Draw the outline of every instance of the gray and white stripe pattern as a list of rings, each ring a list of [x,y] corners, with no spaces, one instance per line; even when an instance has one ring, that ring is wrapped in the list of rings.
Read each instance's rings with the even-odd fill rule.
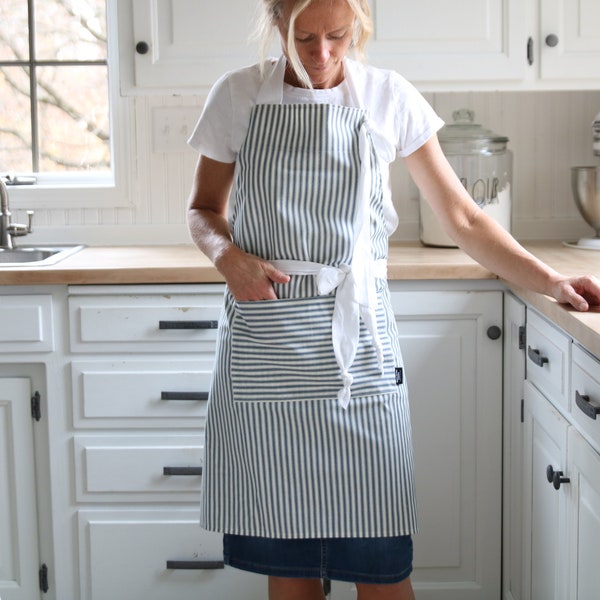
[[[337,403],[338,371],[332,351],[330,313],[334,296],[318,297],[313,276],[293,276],[289,284],[275,287],[281,301],[238,304],[226,293],[207,420],[205,465],[202,486],[201,523],[207,529],[244,535],[293,538],[312,537],[366,537],[410,534],[416,532],[412,450],[406,383],[396,384],[395,371],[403,365],[386,280],[379,280],[377,320],[385,356],[383,377],[378,371],[369,333],[362,325],[359,349],[352,370],[355,377],[350,405],[346,411]],[[349,262],[353,248],[353,229],[360,162],[358,158],[358,133],[365,116],[355,109],[325,105],[259,105],[254,110],[247,139],[240,154],[238,196],[233,217],[234,239],[240,246],[267,259],[299,259],[337,266]],[[371,209],[373,258],[380,259],[387,255],[387,242],[381,212],[381,178],[372,176]]]

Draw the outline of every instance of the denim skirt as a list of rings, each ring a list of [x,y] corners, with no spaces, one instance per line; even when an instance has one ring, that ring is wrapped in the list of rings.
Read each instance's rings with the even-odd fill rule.
[[[386,584],[397,583],[407,578],[412,570],[413,546],[411,536],[371,538],[281,539],[224,534],[224,562],[233,567],[262,574],[280,577],[317,578],[358,583]]]

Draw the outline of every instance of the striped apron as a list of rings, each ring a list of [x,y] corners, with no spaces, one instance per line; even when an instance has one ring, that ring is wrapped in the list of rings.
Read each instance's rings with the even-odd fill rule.
[[[393,536],[416,532],[412,450],[407,393],[395,321],[390,301],[385,271],[387,241],[378,161],[364,111],[356,108],[323,104],[282,104],[268,91],[253,108],[246,138],[239,152],[231,226],[234,242],[245,251],[273,262],[292,277],[288,284],[274,284],[278,300],[238,302],[226,291],[207,418],[200,524],[207,529],[236,534],[288,538]],[[266,89],[283,85],[283,73],[276,70]]]

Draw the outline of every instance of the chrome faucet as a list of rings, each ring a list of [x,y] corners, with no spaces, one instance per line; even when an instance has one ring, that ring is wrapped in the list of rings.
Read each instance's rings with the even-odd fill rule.
[[[5,182],[0,177],[0,249],[9,250],[14,248],[13,237],[24,236],[32,232],[33,211],[27,211],[28,219],[28,224],[26,225],[16,223],[12,223],[9,203],[8,191]]]

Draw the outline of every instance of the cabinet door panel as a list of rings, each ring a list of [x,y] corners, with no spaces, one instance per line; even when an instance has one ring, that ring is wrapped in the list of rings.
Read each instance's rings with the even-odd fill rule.
[[[526,65],[524,25],[525,4],[518,0],[470,0],[450,4],[444,0],[434,0],[419,3],[408,0],[374,0],[373,5],[375,33],[369,54],[375,64],[396,69],[411,81],[450,81],[509,79],[523,77]]]
[[[149,294],[136,296],[127,294],[98,296],[74,295],[69,298],[71,350],[75,352],[141,352],[214,351],[216,338],[217,324],[221,311],[223,295],[219,293],[200,295],[187,294],[166,296]]]
[[[73,416],[75,428],[159,428],[167,425],[182,428],[199,428],[203,426],[206,410],[206,403],[212,375],[213,361],[196,358],[179,359],[173,355],[169,360],[142,361],[138,360],[72,361]],[[189,397],[195,393],[198,398]]]
[[[39,564],[37,536],[37,516],[35,500],[35,484],[32,424],[30,402],[31,394],[29,378],[0,378],[0,594],[4,600],[28,600],[41,597],[37,584],[37,571]]]
[[[582,434],[587,437],[596,450],[600,452],[600,416],[597,412],[600,402],[600,361],[576,343],[573,347],[573,357],[571,378],[570,411],[572,420]]]
[[[206,600],[243,598],[247,600],[262,600],[267,597],[266,577],[230,568],[180,569],[167,568],[167,561],[222,561],[222,535],[203,531],[199,526],[196,510],[162,511],[79,511],[79,526],[80,544],[82,549],[81,598],[91,600],[135,599],[158,600],[173,598],[180,600]]]
[[[526,336],[527,344],[527,379],[533,383],[547,399],[566,411],[568,406],[569,376],[568,376],[571,358],[571,340],[564,332],[533,311],[529,309],[527,320],[527,332]]]
[[[414,571],[412,578],[420,599],[486,599],[500,594],[501,464],[501,384],[502,342],[488,338],[486,331],[490,325],[501,325],[502,305],[501,294],[494,292],[469,293],[463,292],[392,292],[392,301],[396,315],[411,404],[420,531],[415,537]]]
[[[171,92],[185,87],[206,89],[226,71],[256,62],[257,54],[256,48],[247,42],[252,29],[252,22],[256,3],[245,0],[222,0],[217,3],[192,0],[133,0],[133,16],[134,44],[144,41],[150,46],[146,54],[134,53],[135,85],[142,88],[156,88]]]
[[[542,45],[541,60],[541,76],[546,79],[564,78],[569,79],[600,79],[600,3],[596,0],[546,0],[540,3],[541,8],[540,41]],[[558,38],[556,46],[546,45],[546,36],[554,34]]]
[[[53,329],[52,300],[51,295],[2,295],[2,308],[0,312],[0,352],[5,353],[50,352],[54,349]]]
[[[566,583],[565,564],[562,555],[566,539],[566,508],[570,486],[563,484],[558,490],[548,481],[547,474],[548,466],[555,471],[567,472],[566,456],[568,423],[549,402],[530,382],[526,381],[524,392],[525,401],[524,468],[524,516],[523,525],[525,534],[524,553],[524,584],[523,597],[527,600],[561,600],[567,597],[564,592]]]
[[[99,435],[74,437],[76,481],[76,497],[79,502],[89,502],[93,501],[114,502],[130,501],[134,502],[179,501],[197,501],[200,493],[201,470],[203,462],[203,439],[201,435],[191,436],[177,435],[169,436],[164,435],[119,436]],[[165,471],[165,467],[191,467],[195,472],[172,474]]]
[[[505,293],[504,306],[504,455],[503,505],[504,524],[503,531],[503,599],[508,600],[521,600],[522,594],[523,533],[522,518],[523,488],[522,484],[523,460],[523,425],[521,417],[525,371],[525,351],[522,334],[526,319],[526,310],[525,305],[509,293]]]
[[[570,542],[568,555],[572,558],[569,598],[584,600],[596,598],[600,589],[600,572],[598,568],[598,557],[600,553],[600,456],[583,438],[575,429],[571,428],[569,432],[569,473],[572,485],[572,497],[569,526]]]

